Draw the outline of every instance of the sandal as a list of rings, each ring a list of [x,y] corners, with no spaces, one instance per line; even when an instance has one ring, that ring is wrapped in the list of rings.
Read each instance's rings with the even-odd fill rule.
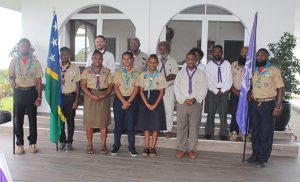
[[[151,151],[150,156],[157,156],[157,153],[154,147],[153,149],[152,147]]]
[[[87,148],[87,153],[90,154],[94,154],[93,145],[88,145]]]
[[[148,156],[150,152],[149,153],[149,149],[145,148],[143,153],[141,154],[144,156]]]
[[[105,147],[107,146],[103,146],[101,150],[101,154],[107,154],[108,152],[107,148]]]

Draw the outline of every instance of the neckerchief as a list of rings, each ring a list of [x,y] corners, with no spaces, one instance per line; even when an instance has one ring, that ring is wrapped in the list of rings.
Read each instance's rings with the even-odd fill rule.
[[[150,93],[153,81],[153,79],[157,76],[158,72],[158,70],[155,70],[154,74],[152,75],[148,69],[147,76],[148,78],[149,76],[150,84],[149,82],[148,93],[148,100],[150,97]]]
[[[162,64],[162,66],[160,70],[160,72],[164,71],[165,78],[166,77],[167,77],[166,73],[165,64],[168,60],[168,55],[165,59],[161,58],[160,60]]]
[[[70,68],[71,64],[69,61],[68,64],[65,69],[64,67],[63,69],[63,66],[60,66],[61,75],[62,85],[66,84],[65,83],[65,72]]]
[[[186,71],[189,78],[189,83],[188,92],[190,96],[192,92],[192,78],[194,75],[197,69],[196,66],[194,69],[191,75],[189,73],[188,67],[186,67]]]
[[[100,89],[100,78],[99,80],[101,70],[102,68],[102,66],[100,66],[100,69],[98,73],[95,68],[92,66],[90,68],[90,71],[96,75],[96,80],[97,78],[96,83],[96,89]]]
[[[26,70],[25,75],[22,73],[21,66],[21,55],[18,55],[18,58],[17,63],[18,69],[20,73],[21,80],[24,81],[25,81],[25,80],[27,77],[29,73],[30,68],[31,70],[32,62],[32,55],[30,52],[30,55],[29,64],[28,61],[26,62],[28,63],[27,66]]]
[[[261,71],[259,70],[261,67],[256,66],[255,71],[256,69],[256,73],[258,77],[258,80],[257,78],[256,83],[260,85],[261,83],[261,77],[264,76],[268,78],[270,78],[270,76],[269,72],[266,71],[273,65],[269,62],[268,60],[266,64]]]
[[[134,75],[134,71],[131,70],[129,74],[127,76],[126,69],[123,65],[122,70],[123,75],[125,78],[125,83],[126,95],[128,92],[128,84],[130,79],[134,77],[135,73]]]
[[[221,82],[222,82],[221,67],[221,66],[225,60],[223,59],[222,59],[219,61],[213,60],[213,61],[218,67],[218,83]]]

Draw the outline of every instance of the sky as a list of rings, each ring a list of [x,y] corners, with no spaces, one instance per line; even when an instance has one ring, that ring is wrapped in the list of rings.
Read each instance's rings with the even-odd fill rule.
[[[22,33],[21,28],[22,24],[21,23],[21,13],[19,12],[3,8],[0,7],[0,22],[1,26],[0,31],[0,69],[4,69],[8,68],[11,59],[8,55],[13,47],[18,41],[21,37]]]

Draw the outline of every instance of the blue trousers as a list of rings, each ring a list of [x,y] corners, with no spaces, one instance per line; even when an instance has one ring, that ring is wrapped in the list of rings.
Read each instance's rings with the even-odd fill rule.
[[[253,149],[252,157],[257,160],[261,162],[267,162],[270,156],[272,150],[273,138],[275,124],[275,120],[272,116],[272,111],[274,110],[275,106],[275,100],[270,101],[262,102],[260,106],[259,106],[257,101],[250,101],[249,103],[250,119],[252,131],[252,151]]]
[[[135,127],[137,111],[138,104],[137,99],[138,101],[138,95],[131,104],[131,105],[128,109],[124,110],[122,108],[122,103],[118,97],[114,97],[113,108],[114,118],[115,122],[114,137],[114,143],[113,147],[119,149],[121,145],[120,139],[121,139],[122,132],[125,130],[127,131],[128,139],[128,147],[129,151],[135,150]],[[129,99],[129,97],[124,97],[125,101]]]

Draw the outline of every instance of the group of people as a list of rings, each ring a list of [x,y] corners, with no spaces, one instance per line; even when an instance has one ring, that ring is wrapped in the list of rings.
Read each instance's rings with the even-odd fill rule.
[[[169,42],[163,41],[158,44],[158,55],[154,54],[148,55],[140,50],[140,42],[138,38],[131,38],[130,43],[130,50],[123,53],[119,70],[115,70],[115,62],[113,54],[105,49],[105,37],[100,35],[95,38],[95,50],[89,54],[84,71],[80,74],[78,66],[71,62],[71,51],[67,46],[60,49],[63,109],[68,127],[68,137],[63,126],[60,142],[59,151],[72,150],[75,111],[78,106],[80,89],[84,92],[84,103],[83,124],[86,128],[87,144],[87,154],[93,154],[93,128],[100,128],[101,138],[101,154],[108,154],[106,143],[108,127],[111,123],[110,96],[114,89],[115,95],[113,102],[113,111],[115,124],[114,133],[114,142],[110,155],[117,155],[121,146],[121,136],[125,129],[128,137],[128,149],[131,156],[138,156],[135,147],[135,131],[144,132],[145,148],[142,155],[147,156],[157,156],[156,145],[159,132],[163,131],[165,137],[171,137],[173,124],[173,117],[175,98],[177,102],[177,149],[176,156],[181,159],[187,154],[192,159],[197,158],[197,148],[199,132],[199,126],[202,118],[203,102],[206,98],[208,113],[205,129],[205,138],[210,139],[214,137],[215,115],[218,111],[220,118],[220,140],[236,140],[239,133],[239,129],[235,117],[237,109],[247,52],[247,47],[242,48],[240,58],[231,64],[223,58],[223,48],[219,44],[213,47],[213,59],[206,65],[202,62],[203,52],[198,48],[193,48],[186,54],[185,62],[179,71],[177,61],[169,55],[171,48]],[[268,52],[265,48],[257,51],[256,62],[256,69],[253,76],[249,93],[249,109],[252,133],[252,143],[253,153],[248,162],[257,164],[261,167],[265,166],[272,150],[274,123],[274,119],[279,113],[283,92],[283,83],[279,70],[268,61]],[[37,153],[36,142],[37,138],[36,115],[36,107],[41,104],[41,78],[43,74],[40,63],[31,56],[30,49],[30,43],[28,39],[20,39],[18,56],[12,60],[9,69],[9,75],[14,92],[14,103],[16,119],[17,154],[24,154],[23,126],[25,109],[28,115],[30,128],[29,136],[30,152]],[[232,116],[229,135],[227,123],[227,115],[229,107],[229,102]],[[149,141],[152,134],[152,142]]]

